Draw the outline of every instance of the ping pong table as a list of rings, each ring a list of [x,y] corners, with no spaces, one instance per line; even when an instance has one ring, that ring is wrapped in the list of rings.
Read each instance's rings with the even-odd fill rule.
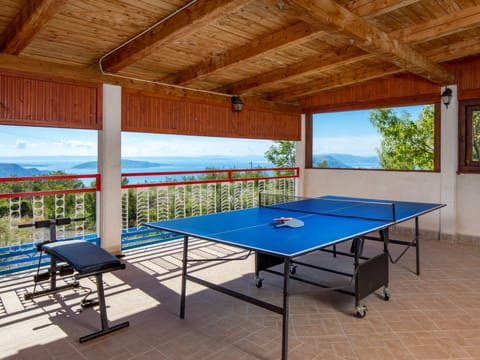
[[[324,285],[296,277],[295,265],[303,265],[322,270],[330,271],[315,264],[304,263],[298,260],[301,256],[317,251],[334,248],[333,253],[337,255],[336,245],[351,240],[354,260],[354,270],[351,275],[333,270],[337,274],[350,276],[353,283],[354,291],[335,289],[355,296],[355,314],[359,317],[366,316],[366,307],[359,302],[373,292],[383,287],[384,297],[387,301],[390,296],[388,287],[389,251],[389,228],[394,225],[415,218],[416,230],[416,238],[407,247],[418,245],[418,217],[441,208],[443,204],[380,200],[334,196],[325,196],[317,198],[302,198],[280,195],[260,194],[259,207],[157,222],[145,223],[149,227],[183,235],[182,275],[180,305],[180,319],[185,317],[186,284],[188,280],[271,311],[282,315],[282,359],[288,359],[289,284],[291,279],[300,280],[318,286],[329,287]],[[187,263],[199,259],[188,259],[188,246],[190,237],[203,239],[244,249],[255,253],[255,281],[258,288],[262,286],[261,271],[271,272],[283,276],[283,296],[282,307],[211,282],[187,273]],[[363,240],[371,238],[372,232],[379,232],[378,238],[383,242],[383,250],[375,256],[367,258],[361,256]],[[300,227],[290,228],[286,226],[278,227],[278,218],[295,219],[303,223]],[[211,260],[231,260],[228,258],[216,258]],[[274,270],[283,265],[283,270]]]

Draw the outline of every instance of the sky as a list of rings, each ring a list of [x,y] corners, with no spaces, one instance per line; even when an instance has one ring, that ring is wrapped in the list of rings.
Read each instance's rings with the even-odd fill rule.
[[[370,124],[369,117],[370,110],[359,110],[353,111],[314,114],[313,119],[313,154],[326,154],[330,153],[343,154],[351,154],[359,156],[371,156],[376,155],[376,148],[380,147],[381,138],[376,129]],[[406,107],[397,107],[395,111],[399,116],[404,110],[410,114],[412,119],[417,119],[423,107],[424,106],[410,106]]]
[[[264,156],[265,151],[273,144],[271,140],[258,140],[202,137],[138,133],[122,133],[122,157],[126,158],[153,157],[219,155],[230,156]],[[52,156],[97,156],[97,132],[93,130],[59,129],[0,125],[0,156],[9,157]],[[361,156],[376,155],[375,149],[380,143],[380,137],[368,121],[369,110],[344,112],[318,114],[314,115],[314,131],[313,154],[332,153],[352,154]],[[422,106],[397,108],[407,111],[416,119],[421,110]]]
[[[131,157],[189,156],[210,155],[239,156],[250,156],[254,155],[263,156],[266,150],[272,145],[272,141],[266,140],[257,140],[222,138],[202,137],[171,135],[136,133],[122,133],[122,157],[126,158]],[[60,154],[64,156],[97,156],[97,132],[93,130],[62,129],[15,126],[0,126],[0,156],[12,157],[35,156],[56,156]]]

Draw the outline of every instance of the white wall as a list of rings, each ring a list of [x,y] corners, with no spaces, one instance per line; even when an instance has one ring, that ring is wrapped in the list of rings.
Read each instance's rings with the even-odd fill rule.
[[[306,196],[337,195],[358,197],[375,198],[388,200],[420,201],[424,202],[441,203],[440,186],[440,173],[423,173],[405,172],[357,170],[311,169],[307,169],[303,172],[305,177],[304,194]],[[440,225],[441,210],[424,216],[420,219],[421,225],[421,229],[431,231],[437,232]]]
[[[472,175],[467,175],[463,174],[457,176],[457,214],[456,216],[458,236],[459,240],[463,242],[474,242],[480,245],[480,174]]]

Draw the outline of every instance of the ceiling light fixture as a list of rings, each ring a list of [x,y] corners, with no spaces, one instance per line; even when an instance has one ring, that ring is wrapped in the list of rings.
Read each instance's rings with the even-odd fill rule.
[[[243,103],[239,96],[232,96],[231,99],[232,106],[232,110],[235,112],[241,112],[243,108]]]

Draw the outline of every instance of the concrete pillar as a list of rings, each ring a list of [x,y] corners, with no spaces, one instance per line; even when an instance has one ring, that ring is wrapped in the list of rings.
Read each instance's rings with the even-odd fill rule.
[[[296,196],[304,196],[304,184],[305,174],[305,150],[306,152],[305,145],[306,147],[305,140],[305,129],[306,115],[302,113],[301,118],[301,140],[296,143],[296,151],[295,166],[299,168],[300,173],[300,177],[296,180]]]
[[[122,212],[121,191],[121,87],[112,85],[103,84],[103,130],[98,132],[98,171],[101,176],[101,192],[97,210],[97,220],[99,223],[99,231],[102,247],[114,254],[120,254],[121,250],[121,228],[122,224],[121,217]]]
[[[455,241],[457,236],[457,221],[456,217],[457,211],[457,196],[456,192],[457,184],[458,154],[458,111],[457,86],[447,86],[453,90],[452,100],[448,107],[441,103],[441,190],[441,202],[448,205],[441,209],[440,231],[443,239]],[[443,93],[444,88],[440,89]]]

